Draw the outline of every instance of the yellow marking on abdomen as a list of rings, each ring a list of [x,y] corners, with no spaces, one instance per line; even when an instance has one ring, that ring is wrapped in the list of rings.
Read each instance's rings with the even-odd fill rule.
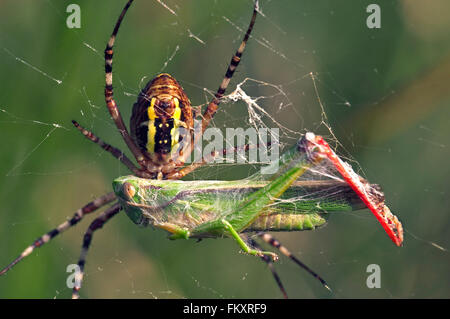
[[[164,129],[162,126],[158,128],[155,124],[155,119],[159,117],[156,115],[155,108],[156,99],[155,97],[151,99],[150,105],[147,110],[149,120],[148,122],[147,145],[146,144],[147,151],[151,154],[155,153],[155,139],[156,133],[158,129]],[[179,104],[179,100],[174,97],[173,99],[175,106],[174,112],[170,118],[173,119],[173,127],[170,132],[171,138],[171,151],[175,151],[179,148],[175,146],[177,146],[179,138],[179,134],[178,127],[184,123],[180,121],[182,112]]]
[[[176,98],[174,98],[175,105],[175,109],[172,117],[174,120],[173,124],[173,128],[171,130],[171,151],[177,151],[178,147],[176,147],[178,143],[179,139],[179,131],[178,129],[180,121],[181,115],[181,109],[179,106],[179,100]]]
[[[156,132],[155,121],[154,121],[157,117],[155,113],[154,106],[156,99],[157,98],[152,98],[151,101],[150,105],[147,110],[149,119],[148,126],[147,139],[147,143],[146,147],[148,152],[152,154],[154,153],[155,147],[155,138]]]

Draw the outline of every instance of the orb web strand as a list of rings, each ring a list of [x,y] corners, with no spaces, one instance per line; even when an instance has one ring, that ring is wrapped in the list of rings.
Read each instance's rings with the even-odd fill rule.
[[[115,193],[111,192],[96,199],[77,210],[73,217],[37,239],[29,246],[12,262],[6,267],[0,271],[0,276],[4,274],[13,267],[19,262],[32,253],[34,249],[42,246],[58,235],[80,222],[83,217],[88,214],[93,212],[116,199]]]

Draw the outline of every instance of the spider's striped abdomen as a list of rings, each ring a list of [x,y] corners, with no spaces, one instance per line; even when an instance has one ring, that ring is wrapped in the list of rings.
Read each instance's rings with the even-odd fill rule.
[[[173,153],[174,155],[178,151],[180,139],[179,128],[183,127],[189,130],[193,127],[193,118],[190,102],[182,88],[174,78],[168,74],[163,73],[159,75],[147,84],[139,96],[137,101],[134,105],[130,124],[132,137],[141,150],[147,153],[152,160],[156,163],[164,164],[169,162]]]
[[[149,154],[167,154],[174,150],[179,140],[179,135],[176,129],[180,126],[181,118],[181,110],[179,106],[179,102],[177,98],[169,97],[168,103],[154,97],[151,100],[150,105],[147,109],[148,122],[142,125],[147,127],[147,138],[146,149]]]

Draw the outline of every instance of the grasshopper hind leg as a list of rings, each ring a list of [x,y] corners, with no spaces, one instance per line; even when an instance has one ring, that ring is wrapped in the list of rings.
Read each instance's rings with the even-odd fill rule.
[[[258,249],[254,249],[248,245],[247,244],[241,237],[238,233],[230,223],[224,219],[222,219],[222,222],[226,231],[228,231],[232,238],[234,238],[237,242],[243,251],[251,255],[262,257],[265,256],[272,258],[274,262],[275,261],[278,260],[278,255],[272,252],[268,251],[263,251]]]

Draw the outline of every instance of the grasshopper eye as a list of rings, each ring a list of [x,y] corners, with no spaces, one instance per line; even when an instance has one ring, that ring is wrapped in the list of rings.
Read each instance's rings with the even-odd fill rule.
[[[123,190],[123,194],[128,198],[126,199],[132,199],[136,193],[136,191],[135,187],[131,184],[127,182],[124,182],[122,190]]]

